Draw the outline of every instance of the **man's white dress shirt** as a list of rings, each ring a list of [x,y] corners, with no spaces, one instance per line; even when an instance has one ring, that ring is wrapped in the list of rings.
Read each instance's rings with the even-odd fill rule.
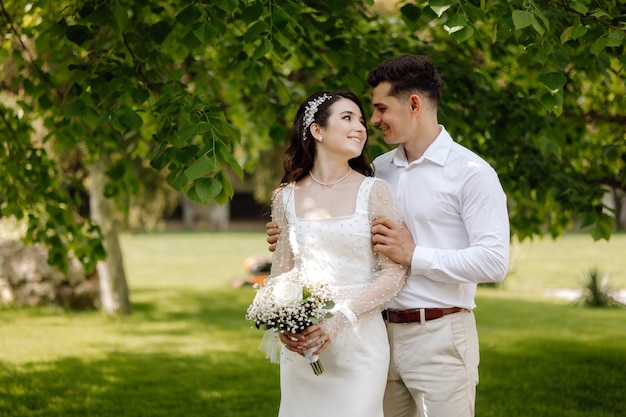
[[[508,270],[510,233],[506,197],[495,171],[489,164],[473,152],[453,141],[448,132],[441,125],[441,132],[421,158],[409,164],[402,145],[374,159],[375,175],[387,181],[395,193],[399,211],[411,233],[416,246],[412,259],[411,271],[406,284],[393,300],[387,303],[387,308],[399,309],[461,307],[470,310],[475,307],[474,299],[477,283],[503,281]]]

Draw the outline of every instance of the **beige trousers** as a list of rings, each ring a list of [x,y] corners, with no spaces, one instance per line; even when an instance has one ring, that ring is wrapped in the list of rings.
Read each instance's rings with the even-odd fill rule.
[[[476,386],[478,382],[479,348],[475,318],[472,312],[463,311],[424,323],[386,323],[391,350],[390,366],[384,402],[384,417],[474,417]]]

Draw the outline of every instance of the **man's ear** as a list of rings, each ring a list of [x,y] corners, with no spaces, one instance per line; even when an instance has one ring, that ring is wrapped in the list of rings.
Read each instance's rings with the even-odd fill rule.
[[[409,98],[408,101],[412,112],[418,112],[422,110],[424,104],[420,96],[416,94],[412,94]]]

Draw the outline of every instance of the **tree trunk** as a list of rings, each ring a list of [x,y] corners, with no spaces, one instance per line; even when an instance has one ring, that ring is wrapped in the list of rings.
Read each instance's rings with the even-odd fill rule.
[[[614,204],[615,214],[616,230],[621,231],[626,228],[626,207],[624,203],[626,194],[615,187],[612,187],[612,195]]]
[[[107,180],[106,169],[109,164],[107,155],[100,155],[94,165],[90,167],[91,188],[90,193],[90,207],[92,220],[99,226],[103,235],[103,244],[107,254],[105,260],[99,261],[96,267],[99,276],[100,288],[100,299],[103,310],[108,314],[115,315],[123,315],[131,313],[131,309],[121,250],[118,237],[118,229],[115,214],[116,210],[114,201],[105,197],[104,192]]]

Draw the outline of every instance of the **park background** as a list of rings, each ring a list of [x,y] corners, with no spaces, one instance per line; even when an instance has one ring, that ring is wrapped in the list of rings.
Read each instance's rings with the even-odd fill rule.
[[[0,17],[5,32],[0,48],[0,268],[0,416],[276,415],[278,396],[277,369],[255,351],[260,335],[242,318],[253,289],[231,284],[248,278],[243,262],[250,256],[268,256],[263,231],[269,192],[280,181],[282,145],[298,103],[317,89],[349,88],[362,97],[369,113],[367,71],[388,57],[405,52],[427,54],[439,68],[445,88],[439,117],[457,141],[480,154],[497,169],[509,200],[513,248],[510,273],[503,285],[479,287],[477,312],[483,357],[477,415],[624,416],[625,361],[623,292],[626,170],[625,4],[619,0],[370,1],[180,0],[44,1],[1,0]],[[375,129],[370,129],[369,153],[374,157],[387,149]]]

